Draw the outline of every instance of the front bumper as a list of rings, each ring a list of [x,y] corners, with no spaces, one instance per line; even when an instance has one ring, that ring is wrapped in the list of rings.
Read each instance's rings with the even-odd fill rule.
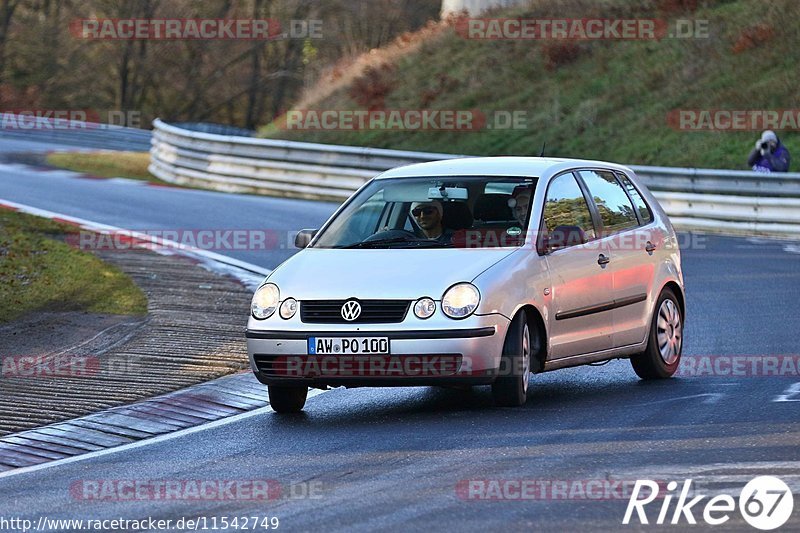
[[[431,321],[430,328],[423,328],[418,320],[413,324],[338,325],[304,324],[300,327],[281,329],[256,328],[252,320],[246,332],[248,351],[251,367],[259,381],[268,385],[305,385],[313,387],[336,386],[403,386],[465,384],[471,385],[491,383],[499,365],[509,320],[501,314],[472,316],[460,321]],[[308,337],[389,337],[391,355],[378,356],[356,355],[308,355]]]

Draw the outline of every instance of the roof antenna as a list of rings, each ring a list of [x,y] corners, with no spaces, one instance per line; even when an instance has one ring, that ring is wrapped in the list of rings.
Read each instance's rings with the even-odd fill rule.
[[[543,142],[542,148],[540,153],[539,157],[544,157],[545,153],[546,142],[547,141]]]

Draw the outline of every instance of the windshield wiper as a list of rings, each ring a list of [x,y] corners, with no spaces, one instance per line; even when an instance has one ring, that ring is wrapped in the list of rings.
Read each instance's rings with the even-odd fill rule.
[[[394,244],[405,244],[404,248],[424,248],[429,247],[433,248],[442,247],[452,247],[453,243],[439,241],[431,239],[425,239],[415,240],[404,237],[394,237],[392,238],[371,240],[342,246],[337,246],[336,248],[350,249],[357,248],[370,248],[384,246]]]
[[[338,246],[335,248],[342,248],[346,249],[355,248],[369,248],[399,243],[407,243],[418,242],[405,237],[392,237],[394,238],[379,239],[368,241],[364,241],[348,245]]]
[[[427,240],[413,241],[409,241],[409,247],[423,248],[428,247],[434,248],[441,247],[452,247],[454,246],[452,242],[446,242],[440,241],[433,239],[430,240],[426,239]]]

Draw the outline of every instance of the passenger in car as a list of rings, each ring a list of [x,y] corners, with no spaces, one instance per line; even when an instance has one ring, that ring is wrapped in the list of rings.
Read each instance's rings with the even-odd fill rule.
[[[446,243],[452,242],[453,230],[445,229],[442,222],[443,216],[443,208],[442,203],[436,200],[432,200],[425,202],[414,202],[411,207],[411,213],[414,219],[426,238]]]
[[[514,192],[516,193],[509,202],[512,206],[515,217],[520,224],[520,225],[524,226],[527,218],[531,194],[529,189],[523,189]]]

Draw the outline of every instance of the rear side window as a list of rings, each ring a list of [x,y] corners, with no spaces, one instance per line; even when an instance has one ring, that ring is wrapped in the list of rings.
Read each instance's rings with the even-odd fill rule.
[[[595,231],[589,209],[584,196],[573,174],[567,173],[554,178],[548,186],[543,216],[544,225],[548,233],[552,232],[560,226],[577,226],[583,231],[587,240],[595,239]]]
[[[611,234],[637,227],[639,224],[637,216],[631,201],[622,186],[617,180],[613,172],[598,170],[584,170],[579,172],[591,195],[596,205],[603,223],[605,234]]]
[[[619,173],[618,176],[633,202],[639,213],[642,224],[647,224],[653,221],[653,216],[651,211],[639,192],[635,187],[631,181],[626,175]]]

